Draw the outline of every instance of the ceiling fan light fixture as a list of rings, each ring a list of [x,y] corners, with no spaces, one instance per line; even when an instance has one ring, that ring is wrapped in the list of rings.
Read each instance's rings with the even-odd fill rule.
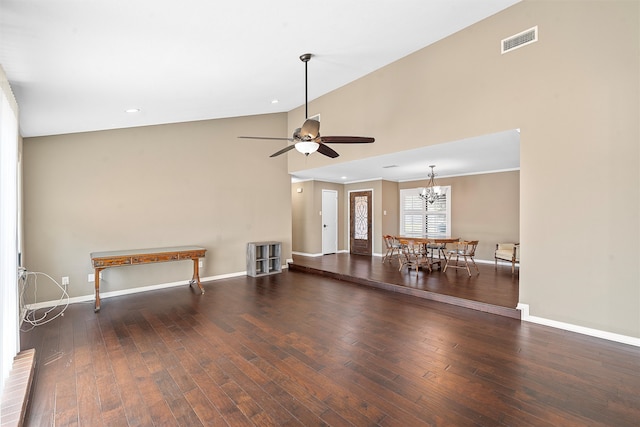
[[[299,152],[308,155],[318,150],[319,146],[320,145],[316,142],[312,141],[300,141],[296,143],[295,144],[295,149]]]

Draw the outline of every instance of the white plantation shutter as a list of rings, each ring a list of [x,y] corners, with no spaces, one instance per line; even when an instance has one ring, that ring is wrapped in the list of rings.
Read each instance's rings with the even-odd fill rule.
[[[450,192],[447,192],[432,204],[426,203],[426,212],[425,227],[427,235],[435,237],[443,237],[450,236],[448,208],[447,209]]]
[[[450,207],[451,203],[451,186],[441,187],[446,190],[444,196],[432,204],[428,203],[419,196],[421,188],[404,189],[400,190],[400,235],[407,236],[421,237],[426,235],[430,237],[446,237],[451,235]]]

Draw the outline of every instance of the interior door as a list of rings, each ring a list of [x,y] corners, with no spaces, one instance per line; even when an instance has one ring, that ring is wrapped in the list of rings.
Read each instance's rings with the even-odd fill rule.
[[[349,210],[350,216],[350,253],[362,255],[372,255],[372,191],[359,191],[350,193],[350,206]]]
[[[338,193],[334,190],[322,190],[322,254],[329,254],[336,253],[338,249],[337,247],[338,231],[337,227],[338,205]]]

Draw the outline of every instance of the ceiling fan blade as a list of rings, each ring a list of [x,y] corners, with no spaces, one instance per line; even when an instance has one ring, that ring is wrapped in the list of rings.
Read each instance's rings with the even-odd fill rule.
[[[275,157],[282,154],[287,152],[295,148],[295,143],[294,145],[290,145],[270,155],[270,157]]]
[[[253,139],[272,140],[284,140],[292,142],[293,140],[292,138],[284,137],[270,137],[250,136],[239,136],[236,138],[249,139]]]
[[[372,137],[346,136],[321,136],[320,139],[322,143],[373,143],[376,139]]]
[[[339,156],[339,154],[331,148],[328,146],[321,143],[320,143],[318,148],[317,151],[322,154],[331,158],[335,158]]]
[[[306,139],[312,140],[318,137],[320,124],[317,120],[311,119],[307,119],[304,123],[299,133],[300,133],[301,138]]]

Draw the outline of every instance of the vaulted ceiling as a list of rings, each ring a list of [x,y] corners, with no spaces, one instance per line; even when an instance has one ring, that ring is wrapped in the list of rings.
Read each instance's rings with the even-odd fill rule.
[[[75,0],[0,0],[0,62],[8,77],[19,104],[21,133],[27,137],[289,111],[304,103],[304,68],[298,57],[307,52],[314,53],[309,100],[323,95],[512,5],[519,0],[381,0],[359,1],[327,0],[319,2],[296,0],[242,0],[230,1],[186,0],[181,2],[165,0]],[[138,113],[125,113],[129,109],[139,109]]]

